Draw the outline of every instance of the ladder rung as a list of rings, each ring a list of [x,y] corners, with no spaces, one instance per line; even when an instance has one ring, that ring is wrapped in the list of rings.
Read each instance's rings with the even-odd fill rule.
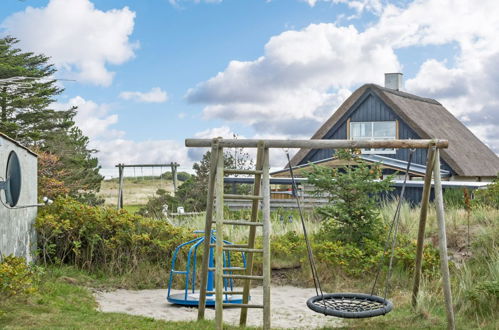
[[[223,271],[243,271],[247,269],[243,267],[223,267]],[[209,271],[214,271],[217,269],[213,267],[209,267],[208,270]]]
[[[224,199],[232,199],[251,200],[262,200],[263,198],[262,196],[250,195],[243,195],[229,194],[225,194],[223,195]]]
[[[264,306],[263,305],[251,304],[245,304],[227,303],[223,303],[222,306],[225,307],[231,307],[248,308],[264,308]]]
[[[221,293],[225,294],[242,295],[245,293],[242,291],[224,291]],[[206,291],[206,294],[216,294],[216,291]]]
[[[236,221],[232,221],[228,220],[230,221],[223,221],[223,224],[228,225],[236,225],[253,226],[263,226],[263,223],[255,221],[256,222],[248,221],[240,221],[234,220]],[[216,223],[216,221],[211,221],[214,223]]]
[[[264,172],[261,170],[248,170],[230,169],[224,169],[224,173],[227,174],[247,174],[249,175],[254,174],[261,174]]]
[[[241,279],[256,280],[263,280],[264,277],[259,275],[246,275],[228,274],[223,274],[222,277],[225,278]]]
[[[223,246],[223,250],[228,251],[244,252],[253,253],[263,253],[263,249],[245,248],[234,248],[227,246]]]
[[[222,246],[226,246],[235,247],[243,248],[247,248],[249,246],[246,244],[229,244],[225,245]],[[210,244],[210,247],[216,247],[216,244],[212,244],[214,243]]]

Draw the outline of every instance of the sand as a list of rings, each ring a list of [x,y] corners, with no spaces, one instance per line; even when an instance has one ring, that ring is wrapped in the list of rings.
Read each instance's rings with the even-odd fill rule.
[[[166,302],[167,289],[159,289],[157,290],[119,290],[108,292],[95,292],[96,299],[99,305],[99,310],[105,312],[114,312],[145,316],[160,319],[172,321],[186,321],[197,320],[197,308],[177,306]],[[274,286],[271,290],[272,318],[272,328],[299,329],[329,327],[338,327],[342,325],[341,319],[318,314],[310,310],[306,305],[306,300],[310,297],[315,296],[315,289],[298,288],[289,286]],[[249,309],[248,316],[248,326],[262,326],[262,309]],[[224,309],[224,322],[237,325],[239,321],[240,309],[236,308]],[[260,286],[251,290],[252,303],[262,303],[262,290]],[[206,319],[214,319],[215,315],[214,309],[206,308]],[[178,290],[172,290],[172,293],[183,292]]]

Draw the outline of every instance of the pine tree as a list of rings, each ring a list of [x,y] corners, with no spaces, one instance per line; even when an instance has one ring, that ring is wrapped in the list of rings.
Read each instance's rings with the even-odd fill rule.
[[[52,65],[48,63],[49,58],[43,55],[37,55],[27,52],[23,52],[14,46],[19,41],[11,37],[0,38],[0,131],[27,145],[32,145],[42,143],[50,133],[59,129],[66,129],[74,125],[72,118],[74,114],[74,108],[67,111],[56,111],[49,108],[51,104],[55,101],[54,97],[60,94],[63,90],[57,86],[56,80],[52,78],[56,70]]]
[[[75,126],[74,118],[77,108],[73,107],[66,110],[55,110],[50,108],[55,101],[55,97],[64,91],[53,77],[56,71],[55,67],[49,63],[49,57],[28,52],[24,52],[14,46],[20,41],[11,37],[0,38],[0,131],[19,141],[25,145],[57,156],[63,167],[65,175],[61,179],[70,194],[77,197],[86,196],[90,193],[98,191],[103,178],[98,172],[100,167],[96,158],[91,156],[97,151],[88,149],[88,138],[84,136],[79,128]]]

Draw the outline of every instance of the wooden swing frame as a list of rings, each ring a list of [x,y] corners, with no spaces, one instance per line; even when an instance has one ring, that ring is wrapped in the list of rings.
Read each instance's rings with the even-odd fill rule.
[[[268,156],[268,149],[273,148],[335,149],[387,148],[406,149],[428,149],[427,159],[420,213],[412,297],[412,304],[416,307],[422,269],[424,239],[433,174],[434,178],[435,204],[438,224],[440,264],[446,311],[448,329],[455,329],[455,319],[454,315],[448,262],[444,207],[440,168],[440,149],[448,148],[448,141],[436,139],[408,140],[381,140],[377,141],[357,140],[267,140],[245,139],[224,139],[220,138],[210,139],[185,139],[185,147],[211,147],[212,151],[215,146],[221,150],[225,148],[258,148],[263,146]],[[266,298],[264,302],[264,317],[263,324],[265,329],[270,329],[270,299]],[[223,325],[222,312],[222,302],[217,298],[216,304],[217,308],[216,319],[217,328],[222,329]],[[207,195],[214,194],[214,179],[217,168],[212,164],[210,171],[210,180]],[[201,286],[206,285],[208,269],[207,263],[203,261],[201,276]],[[210,227],[213,220],[212,208],[209,204],[206,216],[206,222]],[[198,319],[204,319],[204,299],[200,299],[198,314]],[[264,212],[270,212],[270,203],[263,203]],[[210,246],[206,244],[203,258],[205,259]],[[264,286],[264,291],[271,292],[265,286],[271,286],[268,280]],[[269,188],[268,183],[262,182],[264,188]]]

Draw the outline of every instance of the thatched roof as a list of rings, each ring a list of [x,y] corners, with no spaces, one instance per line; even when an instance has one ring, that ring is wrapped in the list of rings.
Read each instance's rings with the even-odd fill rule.
[[[499,172],[499,157],[481,141],[463,124],[456,118],[437,101],[433,99],[424,98],[407,93],[386,88],[373,84],[366,84],[356,90],[318,130],[310,139],[322,139],[331,129],[346,113],[363,94],[369,90],[373,92],[383,101],[408,125],[423,139],[437,138],[449,140],[449,148],[441,150],[441,156],[450,167],[460,176],[496,176]],[[291,160],[292,167],[298,164],[308,155],[309,149],[301,149]]]

